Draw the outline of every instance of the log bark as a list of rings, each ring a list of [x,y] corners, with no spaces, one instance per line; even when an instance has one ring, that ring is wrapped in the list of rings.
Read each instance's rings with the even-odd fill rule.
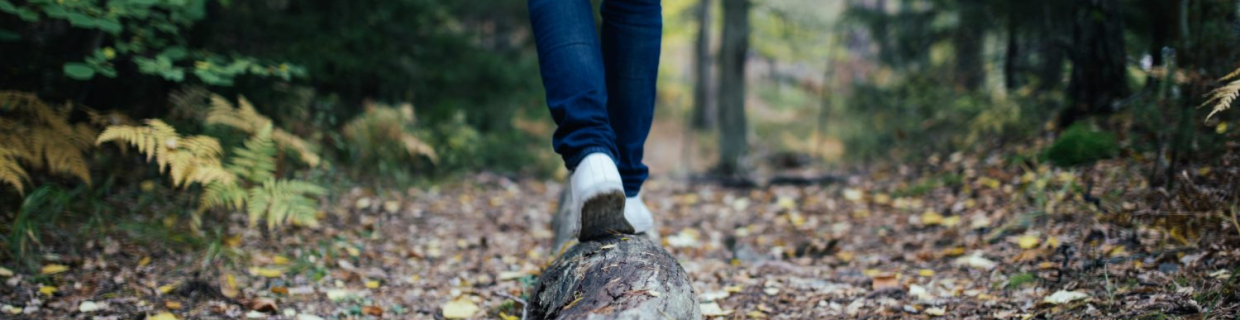
[[[531,319],[700,319],[701,315],[697,298],[686,273],[676,259],[647,236],[625,236],[611,236],[575,245],[557,259],[542,275],[531,298],[528,311]]]

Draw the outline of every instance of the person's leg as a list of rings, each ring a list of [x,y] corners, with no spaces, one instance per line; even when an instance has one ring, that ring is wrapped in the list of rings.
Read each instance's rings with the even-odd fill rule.
[[[657,77],[662,35],[662,10],[660,0],[604,0],[600,9],[603,21],[602,30],[602,52],[605,69],[607,91],[609,95],[607,106],[611,126],[616,135],[617,163],[624,185],[626,196],[635,198],[648,175],[648,167],[642,163],[644,145],[653,121]]]
[[[618,152],[615,143],[615,135],[610,125],[606,104],[608,99],[603,59],[595,27],[592,6],[588,0],[529,0],[528,4],[533,33],[539,58],[541,75],[546,92],[546,98],[552,117],[558,126],[553,137],[553,148],[563,159],[568,170],[575,170],[579,162],[586,156],[593,153],[603,153],[615,159]]]
[[[557,246],[570,235],[568,231],[579,222],[578,238],[582,240],[594,239],[615,233],[634,233],[634,229],[625,218],[625,199],[622,179],[616,167],[618,152],[606,105],[608,99],[602,54],[595,28],[591,3],[587,0],[529,0],[528,4],[548,106],[553,118],[558,126],[553,137],[553,147],[562,157],[571,173],[565,195],[568,202],[560,204],[570,210],[558,210],[569,216],[553,218]]]

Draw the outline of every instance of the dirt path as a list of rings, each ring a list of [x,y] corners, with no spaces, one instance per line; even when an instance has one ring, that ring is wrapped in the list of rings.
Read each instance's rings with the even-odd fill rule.
[[[993,171],[984,171],[956,186],[918,187],[923,180],[899,180],[894,173],[870,175],[827,186],[730,189],[665,180],[651,181],[645,197],[658,218],[663,242],[689,272],[706,314],[728,319],[921,318],[940,316],[953,319],[1068,318],[1218,317],[1239,312],[1234,276],[1240,252],[1221,246],[1202,248],[1179,245],[1165,231],[1111,222],[1078,195],[1056,191],[1071,183],[1072,173],[1052,171],[1030,178]],[[119,241],[102,247],[92,243],[56,256],[68,270],[48,276],[19,275],[6,277],[0,300],[6,318],[138,319],[168,311],[182,319],[220,319],[244,317],[275,319],[440,319],[464,311],[472,320],[520,316],[521,299],[543,266],[551,260],[549,220],[560,185],[541,181],[510,181],[494,175],[474,175],[457,185],[437,189],[374,194],[359,189],[343,192],[327,207],[322,228],[285,231],[270,241],[254,230],[219,243],[213,260],[204,263],[204,253],[171,252]],[[235,217],[232,232],[242,231],[242,217]],[[1034,202],[1037,192],[1044,192],[1043,202]],[[1052,214],[1032,213],[1050,207]]]

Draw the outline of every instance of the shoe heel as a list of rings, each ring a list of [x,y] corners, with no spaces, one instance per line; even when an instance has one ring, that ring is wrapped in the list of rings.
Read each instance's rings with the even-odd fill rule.
[[[623,192],[607,192],[588,199],[583,205],[581,213],[581,229],[579,235],[579,240],[584,241],[600,238],[613,234],[634,234],[634,228],[625,218],[624,214],[625,196]]]

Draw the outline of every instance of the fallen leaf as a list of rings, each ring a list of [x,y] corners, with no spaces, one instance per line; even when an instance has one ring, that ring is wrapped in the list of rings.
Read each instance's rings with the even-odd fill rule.
[[[908,294],[923,300],[931,300],[937,298],[932,294],[924,287],[916,284],[909,285]]]
[[[931,210],[926,210],[921,216],[921,221],[923,225],[928,226],[939,225],[943,223],[944,217],[940,214],[936,212]]]
[[[315,315],[307,314],[298,314],[296,318],[296,320],[324,320],[324,318]]]
[[[57,292],[57,288],[52,286],[42,286],[39,288],[39,292],[44,295],[51,296],[55,293]]]
[[[166,294],[167,294],[178,287],[180,283],[171,283],[173,284],[169,284],[161,286],[157,288],[161,293]]]
[[[941,307],[930,307],[932,308],[927,308],[925,311],[926,314],[932,316],[943,316],[946,312],[945,308]]]
[[[79,312],[83,313],[87,313],[96,311],[104,309],[103,306],[92,301],[82,301],[79,306]]]
[[[923,277],[932,277],[935,275],[935,271],[930,269],[920,269],[918,272],[919,275]]]
[[[463,296],[442,305],[442,311],[445,319],[462,319],[469,318],[479,311],[479,307],[467,298]]]
[[[1037,236],[1029,235],[1025,235],[1018,238],[1017,242],[1020,248],[1025,249],[1031,249],[1035,247],[1039,244],[1040,240]]]
[[[615,244],[611,244],[609,245],[605,245],[600,247],[600,249],[604,250],[609,249],[615,248],[616,246]]]
[[[169,308],[167,309],[177,310],[181,309],[183,307],[181,303],[176,301],[166,301],[165,303],[165,307]]]
[[[899,283],[898,279],[894,273],[880,273],[872,277],[872,289],[876,291],[884,290],[889,289],[902,289],[902,287]]]
[[[180,320],[180,319],[171,313],[167,312],[163,312],[146,318],[148,320]]]
[[[250,311],[246,313],[246,317],[252,319],[264,319],[268,317],[269,316],[265,313],[257,311]]]
[[[499,316],[501,319],[502,320],[521,320],[519,317],[511,315],[509,315],[503,312],[501,312],[500,311]]]
[[[269,298],[256,298],[248,304],[249,309],[256,311],[273,313],[278,310],[278,308],[274,300]]]
[[[958,265],[971,267],[986,270],[992,269],[996,267],[996,263],[982,256],[981,251],[972,253],[971,255],[958,258],[954,261],[954,264]]]
[[[380,287],[380,282],[376,280],[369,280],[365,282],[365,286],[370,289],[376,289]]]
[[[654,297],[660,297],[661,295],[661,293],[657,291],[651,290],[650,290],[646,293]]]
[[[143,267],[147,265],[151,262],[151,258],[148,256],[141,258],[140,261],[138,263],[138,267]]]
[[[702,315],[706,317],[721,316],[726,316],[734,312],[731,310],[724,310],[715,302],[700,304],[700,308]]]
[[[517,279],[525,276],[525,273],[520,271],[503,271],[498,274],[498,280],[503,281]]]
[[[282,255],[277,255],[273,257],[273,263],[277,265],[284,265],[289,263],[290,262],[289,258],[286,257]]]
[[[1061,290],[1054,293],[1049,296],[1045,297],[1043,301],[1048,303],[1055,304],[1062,304],[1078,300],[1085,299],[1089,297],[1089,295],[1085,293],[1077,291],[1067,291]]]
[[[57,264],[50,264],[44,266],[40,272],[44,275],[52,275],[64,272],[69,270],[68,266]]]
[[[6,268],[2,267],[0,267],[0,276],[5,277],[11,277],[15,274],[12,271]]]
[[[260,276],[268,278],[277,278],[282,276],[285,270],[274,268],[253,267],[249,268],[250,275]]]
[[[362,309],[363,314],[377,317],[382,316],[383,313],[383,309],[379,307],[373,306],[363,306]]]

